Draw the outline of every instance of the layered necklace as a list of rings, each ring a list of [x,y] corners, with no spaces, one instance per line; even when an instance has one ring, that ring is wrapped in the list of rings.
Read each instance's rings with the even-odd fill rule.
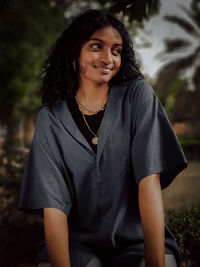
[[[86,125],[89,130],[94,136],[92,139],[92,143],[95,145],[99,144],[98,143],[98,137],[99,131],[101,127],[104,115],[103,115],[100,125],[96,134],[93,132],[88,124],[88,123],[83,112],[92,113],[94,114],[102,110],[106,110],[105,109],[106,100],[104,100],[102,105],[99,106],[94,109],[90,109],[86,107],[81,104],[79,99],[77,95],[75,95],[76,102],[78,106],[80,111],[81,111],[84,121]]]

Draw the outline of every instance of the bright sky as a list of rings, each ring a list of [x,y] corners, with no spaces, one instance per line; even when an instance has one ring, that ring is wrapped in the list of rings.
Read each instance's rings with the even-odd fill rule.
[[[140,36],[135,39],[136,43],[141,43],[140,39],[142,35],[143,36],[152,43],[152,47],[143,49],[135,48],[138,55],[137,56],[142,64],[142,69],[143,73],[147,73],[150,77],[154,78],[158,69],[167,61],[161,61],[154,56],[164,50],[164,46],[163,39],[167,37],[173,39],[177,37],[182,37],[187,40],[190,36],[184,32],[179,26],[169,22],[163,20],[162,17],[165,15],[174,15],[188,19],[185,13],[179,8],[177,4],[181,4],[189,8],[191,0],[162,0],[162,5],[160,10],[160,14],[156,16],[151,18],[151,20],[145,23],[145,31],[149,32],[149,36],[143,34],[143,31],[140,31]],[[193,39],[192,41],[194,46],[196,46]],[[182,54],[180,53],[175,55],[178,56]]]

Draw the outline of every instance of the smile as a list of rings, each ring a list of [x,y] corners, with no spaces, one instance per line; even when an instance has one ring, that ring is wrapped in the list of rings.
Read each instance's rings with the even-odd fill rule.
[[[111,72],[112,70],[113,69],[105,68],[99,68],[100,72],[104,74],[107,74]]]

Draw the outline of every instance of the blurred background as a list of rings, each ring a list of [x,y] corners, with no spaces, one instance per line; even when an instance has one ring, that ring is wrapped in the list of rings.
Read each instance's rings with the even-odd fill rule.
[[[41,218],[18,211],[20,184],[23,172],[24,165],[33,135],[37,109],[42,105],[39,92],[41,85],[42,65],[48,54],[49,49],[76,14],[91,8],[97,8],[108,11],[122,21],[126,26],[132,38],[137,58],[141,65],[141,70],[154,89],[165,109],[182,146],[188,162],[188,167],[178,175],[171,185],[162,191],[165,211],[166,221],[176,238],[183,258],[183,266],[200,266],[200,146],[200,0],[126,0],[94,1],[46,0],[35,1],[31,0],[0,0],[0,148],[0,267],[9,267],[35,266],[33,262],[40,241],[43,225]]]

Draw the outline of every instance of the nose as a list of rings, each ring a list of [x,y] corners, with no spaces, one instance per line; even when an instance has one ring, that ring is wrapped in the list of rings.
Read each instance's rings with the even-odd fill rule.
[[[102,62],[106,65],[112,64],[113,60],[111,51],[108,49],[106,49],[102,51],[101,58]]]

